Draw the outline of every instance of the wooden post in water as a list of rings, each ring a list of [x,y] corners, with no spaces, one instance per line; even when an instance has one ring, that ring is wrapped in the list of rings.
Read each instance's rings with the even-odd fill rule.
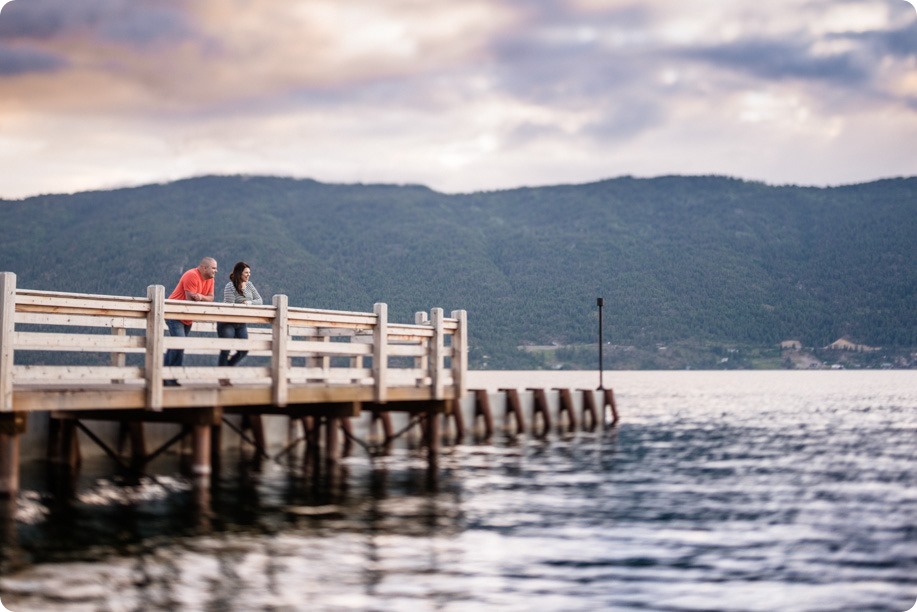
[[[605,419],[606,409],[610,408],[612,419],[608,426],[615,427],[618,422],[619,418],[613,391],[613,388],[605,388],[603,395],[603,405],[602,414],[604,423]]]
[[[550,433],[552,421],[544,388],[528,388],[533,394],[533,404],[532,431],[536,436],[545,437]],[[541,435],[537,431],[537,423],[540,414],[543,429]]]
[[[577,422],[573,402],[571,391],[567,388],[558,388],[559,397],[558,426],[559,430],[563,431],[563,415],[567,414],[567,423],[566,432],[575,432],[577,426]]]
[[[582,427],[590,431],[594,431],[598,422],[597,410],[595,400],[595,392],[591,389],[582,389],[583,407],[583,422]]]
[[[339,435],[338,436],[339,420],[337,417],[327,416],[324,420],[326,441],[325,448],[327,462],[336,462],[340,458]]]
[[[461,408],[461,403],[460,399],[454,399],[449,401],[447,418],[451,417],[454,424],[455,432],[455,438],[456,442],[460,442],[464,437],[464,432],[465,428],[464,423],[464,419]]]
[[[192,472],[193,476],[203,478],[209,478],[212,472],[211,463],[211,437],[210,426],[206,424],[194,424],[192,428],[192,441],[193,455]]]
[[[486,440],[493,436],[493,419],[487,389],[478,389],[474,391],[475,396],[474,409],[472,423],[472,430],[476,429],[479,417],[484,420],[484,436]]]
[[[15,497],[19,491],[20,482],[19,478],[20,468],[20,435],[24,434],[26,429],[27,415],[21,412],[0,413],[0,498],[7,497]]]
[[[430,461],[435,461],[438,455],[441,444],[441,433],[440,420],[438,412],[438,408],[439,402],[431,405],[426,414],[427,432],[428,436],[427,441],[429,457]]]
[[[512,435],[521,435],[525,433],[525,420],[519,396],[518,390],[514,388],[501,388],[500,391],[505,393],[506,399],[506,410],[504,414],[504,429],[509,433],[509,422],[514,419],[515,425],[515,433]]]

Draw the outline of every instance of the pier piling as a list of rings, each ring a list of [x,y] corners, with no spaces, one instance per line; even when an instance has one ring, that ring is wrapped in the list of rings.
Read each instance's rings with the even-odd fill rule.
[[[527,390],[533,393],[532,434],[544,438],[550,433],[552,425],[552,421],[545,390],[542,388],[530,388]],[[539,428],[539,419],[541,424]]]

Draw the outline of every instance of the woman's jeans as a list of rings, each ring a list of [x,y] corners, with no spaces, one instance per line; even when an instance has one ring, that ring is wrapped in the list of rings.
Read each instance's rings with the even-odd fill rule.
[[[245,323],[217,323],[217,335],[221,338],[225,338],[248,339],[247,326]],[[248,353],[248,351],[238,351],[230,358],[230,351],[226,350],[219,353],[218,366],[236,366]]]

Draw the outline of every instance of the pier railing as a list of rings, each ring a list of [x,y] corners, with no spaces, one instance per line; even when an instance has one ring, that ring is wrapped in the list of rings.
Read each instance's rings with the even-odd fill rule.
[[[145,298],[53,292],[17,288],[15,273],[0,273],[0,412],[97,408],[143,408],[159,410],[165,407],[269,404],[282,407],[290,404],[357,401],[439,400],[460,398],[466,391],[467,355],[467,321],[465,311],[453,311],[448,318],[439,307],[416,315],[414,324],[390,322],[386,303],[375,303],[373,313],[349,312],[290,307],[286,295],[275,295],[272,304],[260,306],[166,300],[164,286],[150,286]],[[214,334],[216,322],[247,323],[249,339],[221,339]],[[221,350],[248,351],[249,357],[237,367],[216,367],[217,355]],[[194,322],[191,337],[169,337],[165,323],[168,318]],[[187,366],[165,368],[162,355],[169,349],[183,349]],[[166,380],[178,380],[180,387],[163,387]]]

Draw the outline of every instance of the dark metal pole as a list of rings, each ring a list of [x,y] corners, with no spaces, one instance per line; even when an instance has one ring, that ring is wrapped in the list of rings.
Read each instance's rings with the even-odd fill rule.
[[[599,390],[604,389],[603,382],[603,314],[604,298],[600,297],[597,300],[597,304],[599,311],[599,383]]]

